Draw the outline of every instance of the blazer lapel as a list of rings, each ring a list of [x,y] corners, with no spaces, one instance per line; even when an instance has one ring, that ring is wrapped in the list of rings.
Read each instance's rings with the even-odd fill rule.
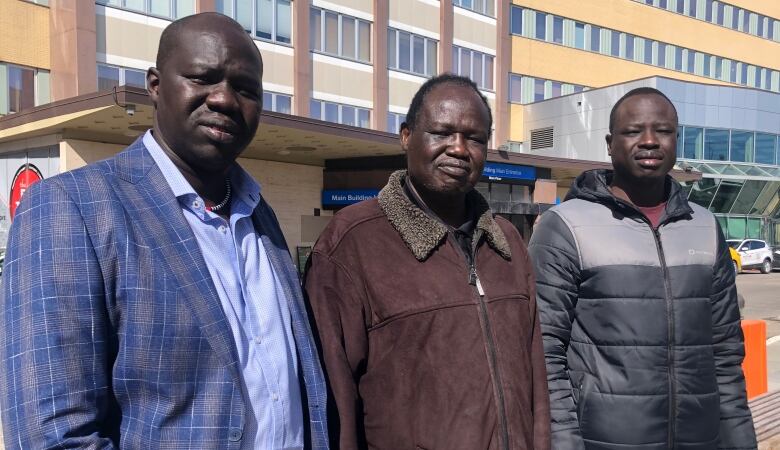
[[[160,169],[139,139],[126,151],[117,156],[117,175],[128,182],[117,184],[121,194],[125,199],[125,207],[141,229],[145,230],[147,241],[165,263],[164,276],[172,276],[178,288],[178,294],[189,303],[203,333],[216,354],[230,370],[236,380],[240,380],[240,365],[233,337],[219,298],[199,246],[178,202]]]

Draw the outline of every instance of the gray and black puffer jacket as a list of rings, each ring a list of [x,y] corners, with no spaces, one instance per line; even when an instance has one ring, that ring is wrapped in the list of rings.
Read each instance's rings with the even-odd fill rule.
[[[757,447],[751,414],[747,406],[744,377],[741,367],[744,351],[733,269],[725,240],[714,216],[704,208],[687,202],[679,184],[668,176],[669,199],[657,231],[635,207],[614,197],[608,187],[612,171],[597,170],[585,172],[575,181],[565,201],[544,214],[530,241],[530,252],[536,268],[537,295],[545,352],[551,401],[553,449],[659,449],[752,449]]]

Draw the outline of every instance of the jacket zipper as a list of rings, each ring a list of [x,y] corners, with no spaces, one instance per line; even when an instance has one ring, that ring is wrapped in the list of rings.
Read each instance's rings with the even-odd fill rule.
[[[665,299],[667,304],[668,326],[668,344],[667,349],[668,355],[669,389],[669,408],[668,417],[669,421],[668,448],[675,449],[675,441],[674,437],[676,432],[675,416],[676,402],[674,366],[674,345],[675,325],[671,291],[669,283],[669,275],[661,242],[660,233],[657,229],[653,229],[653,234],[658,252],[663,272],[663,278],[665,293]]]
[[[495,393],[498,405],[498,415],[500,431],[503,442],[502,448],[508,450],[509,448],[509,440],[506,415],[504,391],[497,365],[497,355],[490,322],[484,297],[485,293],[476,271],[475,263],[476,259],[477,246],[482,236],[482,233],[476,232],[472,244],[472,255],[471,262],[469,266],[469,274],[468,281],[470,285],[474,286],[478,297],[478,301],[483,333],[488,349],[488,359],[489,367],[494,383]]]

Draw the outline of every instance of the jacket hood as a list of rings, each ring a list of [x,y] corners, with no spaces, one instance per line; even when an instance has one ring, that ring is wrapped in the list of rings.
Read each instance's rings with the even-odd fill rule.
[[[616,198],[612,193],[609,187],[613,174],[613,170],[603,169],[595,169],[583,172],[574,181],[564,200],[565,201],[577,198],[606,205],[612,208],[623,209],[626,203]],[[674,218],[694,213],[693,212],[679,183],[667,174],[665,182],[669,195],[667,201],[666,212],[667,218]]]
[[[378,200],[380,207],[392,225],[396,229],[407,246],[419,261],[424,261],[444,240],[448,230],[446,226],[428,215],[409,200],[404,192],[402,183],[406,176],[406,170],[398,170],[391,175],[387,184],[379,193]],[[488,243],[497,253],[507,260],[512,259],[509,245],[504,234],[495,220],[487,202],[478,191],[473,189],[466,195],[466,201],[471,203],[477,217],[476,229],[484,232]]]

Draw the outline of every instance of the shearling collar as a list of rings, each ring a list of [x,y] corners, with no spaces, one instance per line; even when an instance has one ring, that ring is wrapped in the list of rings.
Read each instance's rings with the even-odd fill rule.
[[[398,170],[391,175],[387,184],[380,192],[378,196],[378,201],[381,208],[394,228],[399,232],[403,240],[418,260],[423,262],[444,240],[447,233],[447,227],[435,219],[430,217],[408,199],[403,190],[402,182],[406,176],[406,170]],[[471,202],[478,217],[476,229],[483,231],[490,246],[506,260],[512,259],[509,245],[504,234],[494,219],[486,200],[476,190],[472,190],[466,197],[467,201]]]

